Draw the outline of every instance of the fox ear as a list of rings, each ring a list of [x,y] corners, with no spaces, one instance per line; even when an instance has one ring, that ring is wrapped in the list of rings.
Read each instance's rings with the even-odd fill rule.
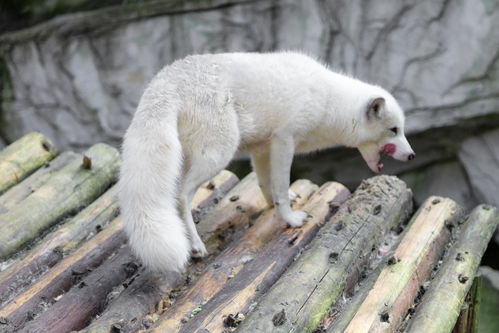
[[[381,118],[381,113],[385,103],[385,99],[382,97],[378,97],[374,99],[368,104],[368,105],[366,113],[369,120],[377,119]]]

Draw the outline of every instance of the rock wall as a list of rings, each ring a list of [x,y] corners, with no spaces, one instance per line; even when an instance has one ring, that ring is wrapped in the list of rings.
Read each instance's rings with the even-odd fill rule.
[[[91,12],[61,16],[32,28],[0,36],[0,63],[2,98],[0,118],[0,137],[9,142],[29,131],[38,130],[52,138],[62,148],[81,149],[99,141],[118,145],[146,84],[161,67],[188,54],[229,51],[265,51],[281,49],[302,50],[321,59],[332,67],[385,87],[397,97],[407,113],[407,131],[419,140],[418,163],[394,167],[393,173],[409,172],[414,166],[422,167],[443,159],[455,159],[461,141],[471,134],[499,127],[499,6],[497,1],[433,0],[380,0],[376,1],[354,0],[267,0],[228,0],[198,1],[191,0],[180,3],[173,1],[107,8]],[[317,159],[341,161],[333,173],[336,178],[355,184],[368,170],[354,153],[335,150],[328,155],[322,155]],[[345,164],[354,166],[346,172]]]

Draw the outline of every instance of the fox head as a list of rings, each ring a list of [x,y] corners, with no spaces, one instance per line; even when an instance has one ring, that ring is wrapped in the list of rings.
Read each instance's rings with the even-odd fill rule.
[[[393,96],[387,92],[381,89],[380,93],[370,99],[364,107],[363,113],[364,135],[360,143],[357,147],[371,170],[378,173],[384,165],[380,161],[380,154],[385,154],[401,161],[408,161],[415,158],[415,153],[406,139],[404,132],[404,121],[405,119],[403,111]]]

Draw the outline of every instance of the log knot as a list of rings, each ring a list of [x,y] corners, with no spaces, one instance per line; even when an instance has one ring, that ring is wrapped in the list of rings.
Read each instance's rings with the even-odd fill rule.
[[[467,282],[469,278],[468,277],[461,274],[459,274],[458,279],[459,282],[463,284]]]
[[[274,315],[272,319],[274,326],[281,326],[285,323],[286,319],[286,314],[284,309],[282,309],[282,310]]]

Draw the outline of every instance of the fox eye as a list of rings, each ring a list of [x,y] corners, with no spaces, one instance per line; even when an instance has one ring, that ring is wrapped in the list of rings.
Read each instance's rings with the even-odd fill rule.
[[[390,131],[396,135],[398,134],[398,128],[397,127],[393,127],[389,129],[391,130]]]

